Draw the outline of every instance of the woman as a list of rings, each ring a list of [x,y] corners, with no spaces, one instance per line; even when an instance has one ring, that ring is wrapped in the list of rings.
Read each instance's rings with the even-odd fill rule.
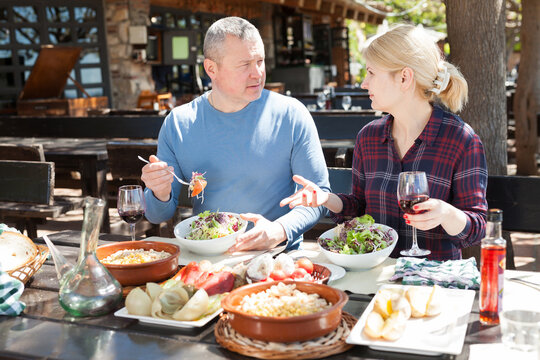
[[[342,222],[345,217],[353,217],[368,213],[377,221],[398,230],[399,240],[391,256],[398,257],[400,250],[411,247],[412,226],[417,227],[419,247],[432,250],[428,258],[438,260],[461,259],[461,248],[479,244],[484,235],[487,206],[485,195],[487,183],[487,167],[482,143],[471,127],[463,122],[458,116],[441,108],[437,103],[441,103],[452,112],[460,111],[467,99],[467,82],[457,68],[444,60],[436,44],[427,37],[423,30],[410,25],[399,25],[372,41],[364,52],[367,74],[361,88],[368,89],[373,108],[390,114],[372,122],[361,130],[357,136],[353,160],[352,194],[335,194],[322,191],[311,182],[299,176],[292,177],[303,188],[279,204],[294,207],[299,205],[315,207],[323,205],[330,210],[335,221]],[[399,208],[396,191],[399,173],[404,171],[425,171],[428,179],[430,199],[414,206],[415,214],[406,214]]]

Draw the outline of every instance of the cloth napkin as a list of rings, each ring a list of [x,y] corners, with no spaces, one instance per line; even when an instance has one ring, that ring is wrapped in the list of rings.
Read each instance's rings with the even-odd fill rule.
[[[406,285],[437,285],[448,288],[471,289],[479,289],[480,277],[475,258],[471,258],[464,260],[456,260],[440,261],[409,257],[402,257],[397,259],[395,267],[395,272],[390,280],[394,281],[402,277],[402,283]]]
[[[19,301],[19,299],[23,292],[24,288],[24,284],[19,280],[12,277],[6,272],[0,270],[0,315],[17,316],[24,310],[26,306],[23,302]]]

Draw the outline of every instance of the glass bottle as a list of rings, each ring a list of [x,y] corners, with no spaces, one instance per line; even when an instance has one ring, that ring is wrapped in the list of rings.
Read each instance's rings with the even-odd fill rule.
[[[99,261],[96,256],[96,251],[99,233],[105,209],[105,200],[88,197],[85,201],[85,205],[79,257],[77,263],[72,270],[66,273],[61,282],[59,293],[59,301],[62,307],[70,314],[74,316],[97,316],[109,313],[114,310],[122,299],[122,287],[118,282]]]
[[[504,273],[506,262],[506,241],[502,236],[502,210],[498,209],[489,209],[487,218],[486,235],[481,244],[481,262],[480,271],[481,275],[480,292],[480,320],[483,325],[492,325],[499,324],[499,314],[502,310],[502,302],[504,278]]]

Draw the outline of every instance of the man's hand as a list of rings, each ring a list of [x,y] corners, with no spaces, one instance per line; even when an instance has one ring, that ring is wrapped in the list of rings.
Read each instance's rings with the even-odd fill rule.
[[[282,225],[277,222],[271,222],[262,216],[257,214],[248,213],[239,215],[245,220],[253,222],[255,225],[252,229],[245,233],[238,236],[236,240],[236,244],[229,248],[228,253],[233,253],[237,251],[256,250],[262,250],[274,248],[276,246],[287,239],[285,231]]]
[[[169,199],[172,188],[171,184],[174,180],[173,175],[166,170],[167,168],[171,171],[174,171],[173,167],[168,167],[167,163],[160,161],[156,156],[152,155],[149,157],[150,164],[146,164],[142,169],[141,179],[147,188],[151,189],[155,197],[161,201],[168,201]]]
[[[322,205],[325,205],[329,198],[329,194],[321,189],[314,183],[310,181],[299,175],[293,175],[293,181],[300,185],[304,186],[294,194],[280,201],[280,206],[282,207],[288,204],[291,209],[297,206],[301,205],[307,207],[318,207]]]

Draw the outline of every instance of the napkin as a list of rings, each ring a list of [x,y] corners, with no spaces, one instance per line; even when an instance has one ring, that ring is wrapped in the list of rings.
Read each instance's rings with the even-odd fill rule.
[[[402,257],[397,259],[395,267],[395,272],[390,280],[394,281],[402,277],[402,283],[406,285],[437,285],[448,288],[471,289],[479,289],[480,277],[475,258],[471,258],[464,260],[456,260],[440,261],[409,257]]]
[[[26,306],[23,302],[19,301],[19,299],[23,292],[24,288],[24,284],[19,280],[12,277],[6,272],[0,270],[0,315],[17,316],[24,310]]]

